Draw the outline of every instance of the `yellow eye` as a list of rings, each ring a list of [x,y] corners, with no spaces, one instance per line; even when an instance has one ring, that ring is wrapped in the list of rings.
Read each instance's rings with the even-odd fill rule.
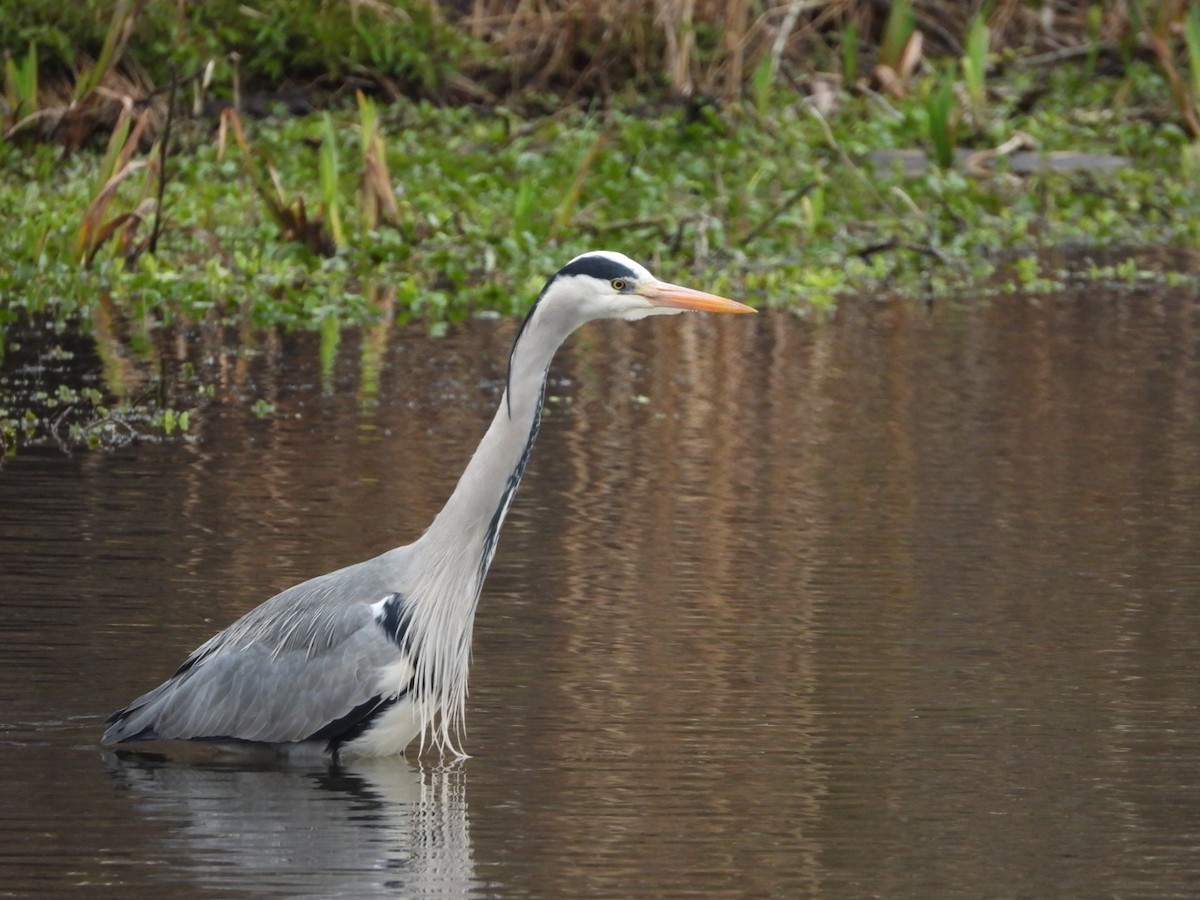
[[[620,292],[624,291],[626,287],[626,282],[622,279],[618,278],[611,281],[611,286],[614,291]]]

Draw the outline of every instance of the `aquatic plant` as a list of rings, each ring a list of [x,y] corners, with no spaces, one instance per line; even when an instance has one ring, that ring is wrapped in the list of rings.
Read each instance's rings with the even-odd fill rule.
[[[347,240],[340,211],[341,202],[340,198],[337,141],[332,118],[328,112],[323,117],[323,132],[319,154],[319,176],[323,215],[328,224],[335,248],[345,246]]]
[[[1200,9],[1191,4],[1165,2],[1158,7],[1156,20],[1148,30],[1150,43],[1169,85],[1183,122],[1194,141],[1200,141]],[[1170,35],[1177,30],[1182,31],[1191,79],[1185,78],[1178,68]]]
[[[969,99],[972,118],[978,128],[985,124],[987,99],[986,92],[986,78],[990,35],[983,13],[977,13],[972,21],[968,32],[965,53],[961,60],[961,64],[966,92]]]
[[[356,98],[359,113],[362,168],[359,207],[362,226],[368,232],[373,231],[385,224],[395,227],[400,227],[400,213],[387,159],[386,144],[379,122],[379,115],[376,103],[359,91]]]
[[[31,44],[23,60],[19,64],[6,51],[4,94],[5,108],[3,118],[0,122],[0,130],[7,132],[26,116],[36,111],[38,107],[38,57],[36,44]]]
[[[907,90],[907,85],[922,56],[923,34],[916,27],[916,21],[910,0],[898,0],[889,5],[889,10],[876,58],[875,77],[889,93],[904,95]]]
[[[1188,66],[1191,77],[1190,92],[1185,102],[1190,102],[1193,117],[1200,118],[1200,6],[1192,5],[1183,24],[1183,29],[1187,54]],[[1192,135],[1195,139],[1200,140],[1200,133]]]
[[[73,100],[77,103],[94,93],[115,69],[134,31],[138,17],[150,0],[116,0],[111,12],[98,55],[94,63],[83,65],[77,73],[73,90]]]
[[[150,110],[144,110],[135,120],[132,104],[126,104],[109,139],[106,151],[97,169],[91,199],[82,217],[75,244],[84,265],[90,267],[100,249],[112,239],[118,252],[131,266],[149,243],[149,235],[140,244],[134,241],[140,228],[157,209],[158,201],[153,193],[154,183],[153,178],[144,178],[141,197],[135,206],[109,218],[108,214],[116,199],[121,185],[140,171],[154,168],[153,153],[137,159],[140,142],[150,116]]]
[[[937,164],[946,170],[954,165],[954,155],[957,142],[958,119],[955,92],[955,82],[951,71],[946,71],[929,86],[925,102],[925,111],[927,118],[929,135],[934,151],[934,158]]]
[[[243,171],[257,195],[278,227],[282,240],[295,242],[317,255],[331,257],[336,251],[336,243],[326,228],[325,220],[320,214],[310,217],[303,193],[289,199],[278,170],[267,153],[252,145],[245,134],[240,117],[234,109],[228,108],[221,112],[217,141],[220,156],[224,154],[227,136],[231,131],[242,153]]]
[[[854,86],[858,79],[859,29],[854,23],[850,23],[842,30],[841,39],[842,76],[844,86]]]

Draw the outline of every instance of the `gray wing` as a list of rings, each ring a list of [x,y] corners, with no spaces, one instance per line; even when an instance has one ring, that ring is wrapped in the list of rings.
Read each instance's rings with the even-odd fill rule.
[[[302,583],[285,591],[250,612],[197,649],[170,679],[113,715],[101,742],[109,744],[138,739],[233,739],[274,743],[338,738],[406,688],[404,650],[384,629],[373,605],[386,598],[376,559]],[[393,686],[380,685],[380,673],[387,669]],[[388,602],[399,608],[405,601],[397,593]],[[394,622],[403,614],[395,608],[390,611]]]

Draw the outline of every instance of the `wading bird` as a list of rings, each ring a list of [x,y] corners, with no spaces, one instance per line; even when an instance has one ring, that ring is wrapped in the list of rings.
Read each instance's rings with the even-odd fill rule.
[[[111,716],[101,742],[178,739],[270,745],[283,753],[319,753],[337,756],[399,755],[417,735],[444,754],[463,755],[458,739],[464,722],[471,637],[476,607],[501,528],[538,432],[548,369],[557,348],[573,330],[593,319],[635,319],[690,310],[735,313],[754,312],[742,303],[656,280],[645,267],[619,253],[596,251],[576,257],[549,279],[519,330],[509,355],[506,387],[497,412],[444,508],[418,540],[363,562],[305,581],[276,595],[197,648],[169,679]]]

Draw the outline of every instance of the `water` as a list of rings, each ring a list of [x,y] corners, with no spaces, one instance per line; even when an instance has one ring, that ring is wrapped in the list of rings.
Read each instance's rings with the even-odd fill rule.
[[[903,897],[1192,896],[1200,876],[1200,306],[1193,297],[1148,291],[1107,296],[1096,292],[925,309],[903,302],[849,302],[827,323],[781,314],[588,326],[559,354],[541,439],[505,531],[477,621],[465,764],[395,759],[338,768],[287,767],[265,760],[132,755],[98,748],[102,717],[159,681],[209,635],[284,585],[412,539],[441,505],[497,402],[514,322],[470,322],[439,342],[399,329],[376,368],[370,339],[345,341],[327,393],[313,340],[270,341],[258,359],[230,359],[218,393],[249,392],[275,403],[278,415],[260,420],[243,405],[218,403],[195,425],[196,443],[132,446],[107,455],[30,451],[0,469],[0,697],[0,891],[16,894],[223,896],[874,896]]]

